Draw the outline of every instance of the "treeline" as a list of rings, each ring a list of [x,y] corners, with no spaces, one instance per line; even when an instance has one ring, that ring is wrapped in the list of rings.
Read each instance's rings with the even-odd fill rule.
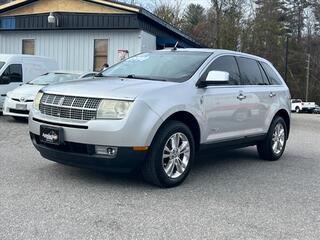
[[[140,0],[122,0],[128,3],[140,4],[152,11],[158,16],[173,25],[190,35],[204,45],[211,48],[221,48],[245,52],[261,56],[271,61],[284,77],[286,70],[285,66],[286,58],[286,43],[288,39],[289,49],[287,75],[287,83],[290,89],[293,98],[300,98],[306,101],[307,91],[309,97],[307,100],[320,103],[320,0],[211,0],[209,7],[206,8],[199,4],[200,0],[195,0],[193,5],[184,6],[185,1],[181,0],[152,0],[148,1]],[[5,2],[9,2],[9,0],[0,0],[0,4]],[[307,79],[309,79],[309,88],[307,89]]]
[[[210,8],[205,8],[199,4],[191,4],[184,8],[182,0],[175,0],[171,1],[161,1],[154,7],[154,13],[166,21],[174,25],[208,47],[213,48],[221,48],[245,52],[261,56],[271,61],[281,73],[285,77],[286,43],[288,39],[289,49],[287,75],[287,82],[292,94],[292,98],[301,98],[306,101],[306,86],[307,79],[309,76],[308,100],[320,102],[320,0],[258,0],[254,1],[242,0],[211,0]],[[309,56],[310,53],[310,70],[307,69]]]

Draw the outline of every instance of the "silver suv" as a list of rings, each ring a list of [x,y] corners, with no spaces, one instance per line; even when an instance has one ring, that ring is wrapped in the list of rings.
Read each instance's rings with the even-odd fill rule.
[[[267,160],[278,160],[284,152],[290,129],[290,93],[282,78],[270,62],[258,57],[233,51],[201,49],[174,49],[140,54],[111,67],[100,74],[95,80],[66,83],[47,87],[39,92],[34,102],[34,107],[30,114],[29,125],[32,142],[43,157],[67,165],[112,171],[129,171],[139,168],[147,182],[163,187],[173,187],[183,182],[190,171],[197,152],[206,147],[244,147],[256,145],[261,158]]]

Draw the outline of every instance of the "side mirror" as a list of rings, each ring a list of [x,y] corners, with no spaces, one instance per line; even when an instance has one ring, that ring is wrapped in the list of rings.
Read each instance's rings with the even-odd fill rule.
[[[210,71],[208,74],[205,82],[209,85],[212,84],[224,84],[228,82],[229,80],[229,74],[228,72],[220,71]]]
[[[10,83],[11,81],[9,80],[11,80],[9,76],[1,76],[0,79],[0,84],[2,84],[6,85]]]

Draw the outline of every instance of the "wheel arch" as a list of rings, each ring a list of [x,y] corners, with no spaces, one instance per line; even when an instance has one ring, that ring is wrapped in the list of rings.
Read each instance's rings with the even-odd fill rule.
[[[290,130],[290,123],[291,125],[290,114],[284,109],[279,110],[277,113],[276,112],[274,119],[275,117],[279,117],[283,118],[286,124],[288,133],[287,135],[287,139],[289,138]]]
[[[195,116],[189,112],[185,111],[179,111],[172,114],[165,119],[159,128],[157,132],[160,130],[165,123],[171,120],[173,120],[181,122],[188,126],[193,135],[195,143],[196,151],[198,151],[200,147],[201,135],[201,131],[199,123]]]

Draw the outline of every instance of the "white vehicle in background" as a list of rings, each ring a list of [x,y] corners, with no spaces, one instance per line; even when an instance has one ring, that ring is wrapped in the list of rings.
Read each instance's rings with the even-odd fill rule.
[[[12,91],[7,93],[7,97],[6,97],[3,110],[3,114],[11,116],[17,119],[22,118],[28,118],[30,109],[31,108],[35,97],[39,90],[45,86],[53,84],[56,84],[75,80],[82,79],[95,76],[97,72],[90,72],[82,73],[78,72],[60,71],[49,72],[44,74],[29,82],[20,86]]]
[[[313,113],[313,112],[316,107],[316,103],[314,102],[303,102],[302,105],[303,105],[302,110],[304,112]]]
[[[316,103],[314,102],[304,102],[300,99],[292,99],[291,102],[291,111],[298,113],[301,112],[308,112],[312,113],[313,111],[316,107]]]
[[[302,105],[303,103],[301,99],[291,99],[291,111],[294,112],[298,113],[302,111],[303,105]]]
[[[5,99],[8,92],[11,91],[19,86],[24,83],[26,83],[47,72],[51,71],[58,70],[58,65],[56,61],[52,59],[44,57],[37,56],[25,55],[0,54],[0,112],[2,112]]]

